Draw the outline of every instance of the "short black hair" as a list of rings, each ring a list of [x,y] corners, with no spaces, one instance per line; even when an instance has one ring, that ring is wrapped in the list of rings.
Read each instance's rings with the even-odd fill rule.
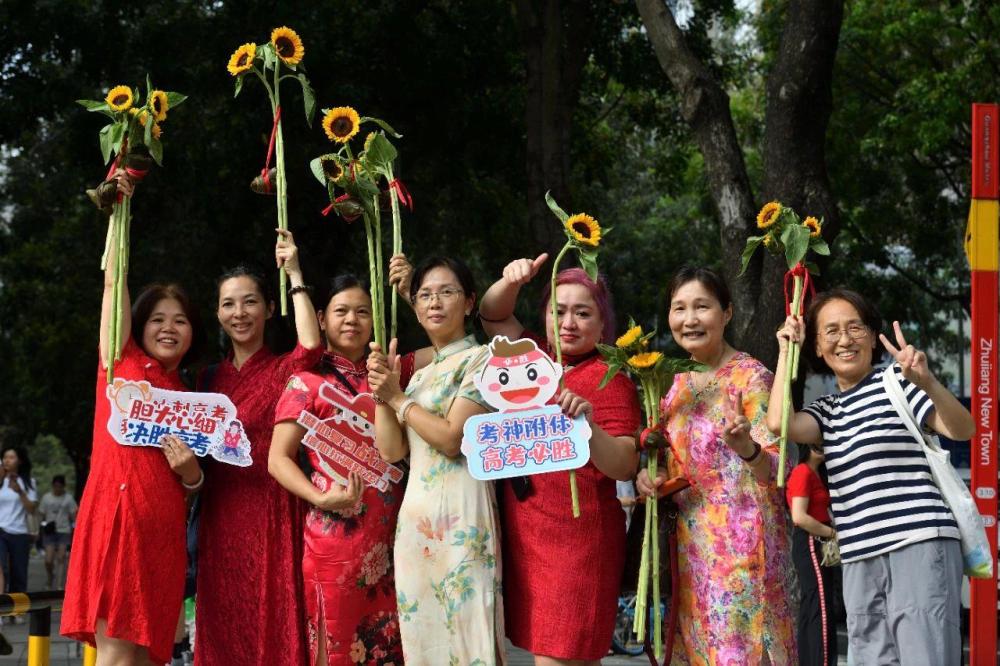
[[[732,303],[731,292],[724,278],[717,272],[711,268],[703,267],[685,266],[676,271],[667,285],[666,300],[666,309],[670,311],[670,303],[673,297],[682,286],[693,281],[701,283],[720,303],[722,310],[726,310]]]
[[[57,474],[52,477],[52,483],[54,484],[59,483],[65,486],[66,484],[65,476],[61,474]]]
[[[193,304],[187,293],[178,283],[155,283],[145,287],[134,301],[132,305],[132,312],[131,333],[133,341],[142,349],[144,328],[156,305],[164,299],[173,299],[179,303],[192,329],[192,335],[191,346],[180,362],[181,367],[189,365],[201,357],[204,340],[204,331],[199,311]]]
[[[226,270],[216,280],[217,294],[223,283],[230,279],[242,277],[246,277],[252,280],[266,303],[270,304],[275,302],[273,290],[271,287],[271,282],[265,278],[264,272],[257,267],[248,263],[240,263],[233,267]]]
[[[477,294],[474,277],[470,269],[462,260],[453,257],[433,256],[423,261],[415,270],[412,277],[410,287],[410,297],[411,303],[416,303],[416,296],[427,273],[436,268],[443,267],[452,271],[455,275],[467,298],[471,297],[475,300]],[[475,315],[475,304],[472,311],[470,317]]]
[[[882,332],[883,320],[877,308],[861,294],[849,289],[837,287],[819,293],[811,300],[805,313],[806,335],[803,349],[810,364],[815,372],[825,374],[834,374],[821,357],[817,355],[815,349],[818,338],[818,315],[824,306],[835,300],[841,300],[847,302],[856,310],[875,341],[873,353],[873,362],[877,362],[885,351],[878,334]]]
[[[368,294],[369,292],[368,284],[353,274],[348,273],[344,273],[331,278],[324,292],[320,294],[315,304],[319,310],[325,310],[329,305],[331,299],[337,294],[352,288],[358,288]]]

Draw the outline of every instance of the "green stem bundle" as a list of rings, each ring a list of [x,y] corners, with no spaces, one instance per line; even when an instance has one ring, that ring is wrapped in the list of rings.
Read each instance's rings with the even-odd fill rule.
[[[278,228],[284,230],[288,230],[287,203],[287,184],[285,172],[284,145],[281,120],[278,116],[276,123],[276,160],[277,182],[276,188]],[[283,265],[279,269],[279,282],[280,312],[281,316],[287,316],[288,312],[287,297],[287,273]],[[275,64],[273,90],[269,89],[272,105],[272,117],[276,116],[280,107],[280,93],[279,80],[280,67]],[[279,233],[278,240],[282,238]]]
[[[664,649],[662,626],[663,622],[661,604],[658,500],[650,497],[646,502],[644,533],[643,537],[633,630],[640,642],[645,641],[650,597],[653,605],[653,649],[658,660],[662,661]],[[643,381],[643,399],[648,428],[656,428],[659,423],[658,398],[655,383]],[[653,447],[649,452],[647,463],[647,474],[651,481],[656,478],[659,462],[659,449]],[[652,594],[650,595],[650,581],[652,585]]]
[[[109,230],[106,242],[105,254],[102,258],[102,269],[106,270],[112,246],[114,247],[114,262],[112,268],[113,294],[112,298],[113,308],[108,324],[108,343],[107,356],[104,360],[107,370],[106,380],[109,384],[113,381],[115,361],[120,361],[124,338],[122,328],[123,299],[125,295],[129,256],[130,197],[123,197],[121,201],[114,204],[109,224]]]
[[[398,193],[393,185],[395,178],[391,163],[387,167],[393,226],[392,255],[394,256],[402,253],[401,218]],[[390,339],[395,339],[397,335],[398,292],[394,287],[391,292],[391,308]]]
[[[559,321],[556,294],[556,282],[560,263],[567,252],[573,247],[572,243],[566,243],[558,254],[553,264],[550,285],[550,303],[552,318],[553,347],[556,355],[556,361],[558,365],[562,366],[562,356],[561,343],[559,335]],[[575,470],[569,470],[569,477],[573,517],[580,518],[580,510],[578,490]],[[564,388],[564,378],[560,378],[560,389]]]
[[[784,379],[778,466],[777,475],[777,486],[782,489],[785,484],[785,468],[789,426],[792,404],[792,385],[797,377],[800,354],[800,344],[791,340],[786,357],[786,370]],[[791,307],[791,313],[800,317],[802,313],[803,278],[795,274],[794,279],[793,297]]]

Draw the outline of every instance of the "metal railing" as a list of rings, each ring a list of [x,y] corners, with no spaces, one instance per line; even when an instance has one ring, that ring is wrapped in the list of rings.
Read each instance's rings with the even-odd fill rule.
[[[0,594],[0,616],[15,616],[27,614],[29,618],[29,630],[27,652],[27,666],[49,666],[51,657],[51,626],[52,612],[61,610],[64,594],[63,590],[26,593],[16,593]],[[82,666],[94,666],[96,662],[96,651],[93,647],[84,644]]]

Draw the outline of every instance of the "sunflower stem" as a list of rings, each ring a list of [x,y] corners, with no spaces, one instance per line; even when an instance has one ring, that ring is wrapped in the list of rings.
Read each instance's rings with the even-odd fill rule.
[[[557,256],[553,264],[550,285],[550,305],[552,316],[552,327],[553,347],[556,354],[556,361],[558,365],[562,365],[562,356],[561,343],[559,335],[559,326],[558,309],[556,299],[556,282],[560,263],[567,252],[573,247],[573,243],[567,242]],[[569,470],[569,478],[573,518],[580,518],[580,509],[576,475],[575,470]],[[560,378],[560,389],[565,388],[564,378]]]
[[[392,184],[395,179],[391,162],[387,167],[387,173],[392,214],[393,226],[392,255],[394,256],[402,253],[401,223],[401,215],[398,197],[398,193]],[[398,291],[394,286],[391,291],[391,308],[390,339],[397,338],[397,325]]]
[[[376,304],[377,300],[377,285],[375,254],[372,224],[369,214],[366,211],[362,216],[364,220],[367,242],[369,265],[369,274],[370,294],[372,302],[373,310],[372,316],[373,320],[373,334],[375,338],[375,342],[379,345],[383,353],[387,353],[387,349],[384,345],[384,341],[381,337],[380,331],[382,329],[379,309]]]
[[[379,343],[386,351],[385,309],[384,276],[381,224],[381,213],[379,205],[379,194],[373,196],[373,206],[374,214],[373,219],[375,250],[375,271],[376,281],[373,285],[373,293],[377,293],[378,297],[377,302],[373,302],[373,307],[378,313],[378,326],[376,330],[377,334],[380,339]]]
[[[276,156],[277,184],[277,210],[278,228],[284,230],[288,229],[287,212],[287,185],[285,175],[284,145],[281,119],[279,115],[276,124]],[[279,274],[280,315],[284,317],[288,315],[287,294],[287,274],[284,266],[280,266]],[[274,85],[272,99],[272,118],[277,115],[280,108],[280,63],[276,63],[274,70]],[[278,242],[283,238],[278,233]]]
[[[783,389],[783,394],[777,478],[777,487],[783,488],[785,483],[785,467],[787,451],[788,433],[792,402],[792,384],[797,373],[799,344],[791,341],[786,358],[786,370]],[[801,317],[802,302],[803,280],[802,276],[794,275],[793,297],[790,312]]]

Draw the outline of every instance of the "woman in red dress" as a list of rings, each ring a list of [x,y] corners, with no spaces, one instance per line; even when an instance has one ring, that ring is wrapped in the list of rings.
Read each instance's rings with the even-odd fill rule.
[[[297,249],[290,233],[281,229],[275,257],[279,266],[284,265],[290,282],[298,344],[292,352],[277,356],[264,344],[265,323],[273,314],[275,303],[266,296],[268,282],[241,266],[220,278],[217,318],[232,344],[232,352],[219,365],[202,389],[226,394],[236,406],[251,446],[252,466],[243,468],[224,464],[211,465],[201,497],[197,574],[195,660],[200,666],[233,665],[299,666],[307,660],[301,575],[303,506],[268,474],[267,463],[277,401],[290,374],[314,367],[323,356],[316,316],[299,268]]]
[[[639,402],[634,384],[620,373],[603,389],[596,388],[608,369],[596,350],[597,342],[614,343],[614,315],[604,280],[591,281],[583,270],[574,268],[559,272],[556,292],[559,334],[563,353],[565,390],[558,400],[568,414],[585,413],[593,430],[590,461],[576,472],[581,516],[573,519],[568,471],[543,474],[507,482],[502,496],[504,597],[507,634],[513,644],[534,653],[536,666],[572,663],[597,664],[610,648],[625,553],[625,515],[616,496],[616,481],[633,479],[638,462],[633,433],[640,427]],[[526,334],[513,312],[519,289],[533,278],[548,256],[544,254],[534,260],[518,259],[505,266],[503,277],[487,291],[480,306],[480,316],[488,335],[505,335],[512,339]],[[552,315],[547,296],[542,303],[549,346],[552,342]]]
[[[343,275],[333,280],[325,307],[318,314],[328,349],[319,368],[292,375],[276,408],[274,433],[269,458],[269,470],[282,487],[311,505],[305,522],[303,568],[310,662],[314,666],[346,666],[358,663],[403,665],[395,592],[392,548],[403,486],[391,483],[384,493],[351,473],[347,479],[334,470],[311,448],[306,450],[313,471],[310,480],[297,464],[300,444],[307,430],[296,422],[303,409],[324,421],[342,412],[320,396],[320,386],[331,383],[346,398],[369,393],[366,358],[373,325],[371,297],[355,276]],[[402,380],[405,386],[414,369],[415,353],[403,357]],[[352,437],[355,444],[375,451],[372,435]],[[426,365],[430,355],[426,350],[417,353],[419,365]],[[374,413],[359,414],[371,423]]]
[[[60,630],[66,636],[98,647],[98,665],[164,663],[171,660],[174,634],[181,608],[186,566],[185,527],[185,492],[194,492],[203,480],[197,459],[188,447],[174,437],[165,438],[161,451],[151,447],[128,447],[117,444],[107,432],[110,410],[104,361],[113,343],[107,337],[108,324],[114,311],[114,280],[109,269],[105,276],[100,328],[100,359],[96,384],[96,401],[90,473],[82,497],[70,559]],[[124,345],[113,372],[116,379],[149,382],[152,386],[170,390],[185,390],[177,369],[197,355],[198,315],[180,286],[160,284],[145,288],[130,311],[128,290],[124,294],[122,318]],[[119,190],[131,196],[132,187],[127,177],[119,174]],[[107,266],[116,264],[113,249]]]

